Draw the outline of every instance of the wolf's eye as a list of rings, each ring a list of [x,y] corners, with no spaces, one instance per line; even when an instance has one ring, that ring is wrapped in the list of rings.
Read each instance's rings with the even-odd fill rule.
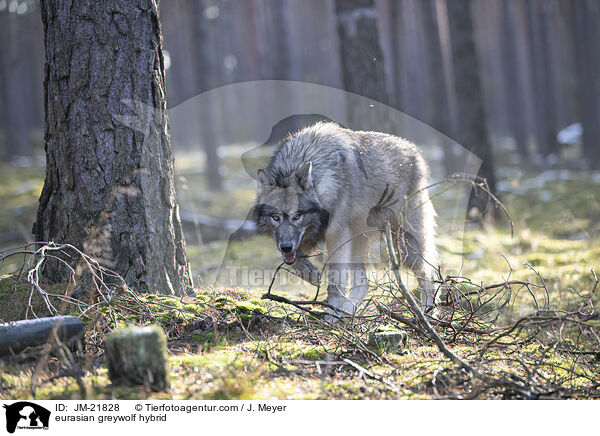
[[[277,222],[281,220],[280,219],[279,215],[275,214],[274,213],[271,217],[273,220]]]
[[[291,218],[295,221],[299,220],[301,218],[302,214],[301,213],[297,213]]]

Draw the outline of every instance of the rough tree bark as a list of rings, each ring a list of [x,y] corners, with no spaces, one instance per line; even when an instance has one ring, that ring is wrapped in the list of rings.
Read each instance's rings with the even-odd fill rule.
[[[33,231],[38,241],[68,242],[79,247],[122,275],[128,284],[136,290],[182,294],[191,283],[173,181],[174,167],[166,111],[165,74],[157,2],[153,0],[137,0],[132,2],[83,0],[68,2],[42,0],[41,8],[45,39],[45,124],[46,178]],[[48,264],[46,274],[49,279],[62,280],[66,270],[58,264]]]
[[[452,58],[454,83],[457,101],[457,130],[453,134],[456,140],[462,145],[470,150],[483,160],[479,175],[487,180],[492,192],[495,192],[495,181],[494,164],[492,152],[488,137],[481,82],[474,38],[474,32],[471,14],[472,8],[471,0],[450,0],[446,2]],[[470,199],[469,206],[484,211],[488,198],[486,194],[480,195],[473,194]]]

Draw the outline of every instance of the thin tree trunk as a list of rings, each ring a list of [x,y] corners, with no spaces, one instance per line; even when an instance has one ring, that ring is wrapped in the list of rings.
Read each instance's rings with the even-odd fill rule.
[[[134,2],[79,0],[68,5],[56,0],[42,0],[41,7],[45,39],[45,144],[47,164],[46,178],[40,201],[34,232],[38,241],[68,242],[82,249],[119,273],[132,288],[160,293],[183,294],[191,280],[174,188],[174,168],[166,112],[165,76],[161,34],[156,1],[142,0]],[[46,268],[48,279],[59,280],[65,279],[66,269],[57,263]]]
[[[594,167],[600,167],[600,57],[598,51],[598,44],[600,44],[600,6],[596,1],[580,0],[572,0],[574,37],[577,74],[577,93],[579,105],[579,116],[583,129],[583,154],[589,164]]]
[[[5,89],[6,93],[6,109],[7,115],[6,130],[6,146],[7,155],[12,157],[19,156],[27,156],[31,154],[31,150],[27,120],[28,104],[30,100],[29,82],[27,83],[27,73],[25,68],[22,50],[22,42],[20,21],[22,17],[14,13],[3,12],[7,15],[7,30],[8,38],[7,43],[8,53],[4,61],[5,69],[5,80],[8,85]]]
[[[343,85],[346,91],[364,96],[384,104],[389,104],[389,97],[386,89],[382,50],[380,46],[377,24],[377,12],[375,8],[374,0],[336,0],[335,5],[341,56]],[[392,128],[388,120],[372,119],[370,107],[357,107],[353,104],[349,108],[349,120],[352,128],[372,128],[379,125],[381,131]]]
[[[452,48],[450,42],[450,32],[448,18],[448,13],[446,5],[446,0],[434,0],[435,4],[436,22],[439,34],[440,47],[443,72],[446,94],[446,98],[448,102],[448,107],[449,131],[452,136],[458,129],[458,115],[456,89],[454,85],[454,72],[452,62]]]
[[[215,40],[214,36],[215,32],[214,25],[203,15],[207,6],[206,2],[194,1],[193,6],[195,20],[194,24],[196,49],[194,60],[194,69],[197,83],[201,92],[206,92],[217,86],[215,76],[215,55],[211,49],[211,45]],[[199,137],[206,156],[206,181],[211,190],[219,192],[222,188],[222,178],[219,170],[220,160],[217,152],[218,144],[216,134],[214,114],[215,109],[209,95],[203,95],[203,104],[200,109],[200,115],[201,119]]]
[[[8,116],[6,100],[7,102],[7,89],[8,85],[6,73],[6,56],[2,56],[0,59],[0,102],[3,102],[0,105],[0,156],[4,159],[9,157],[9,153],[7,141],[7,134],[8,124],[7,120]],[[6,36],[8,13],[7,9],[0,12],[0,50],[2,53],[6,53],[8,39]]]
[[[454,133],[455,139],[482,159],[479,175],[487,180],[492,192],[495,192],[495,176],[493,155],[488,136],[479,68],[475,45],[473,24],[471,15],[472,7],[471,0],[448,0],[446,4],[447,8],[454,77],[454,85],[457,101],[457,114],[458,128]],[[475,193],[470,200],[470,207],[476,207],[483,213],[488,199],[487,194]]]
[[[272,25],[271,42],[273,52],[271,56],[273,61],[272,70],[272,78],[278,80],[291,80],[292,63],[290,31],[290,6],[288,1],[278,0],[269,2],[269,7],[272,14]]]
[[[422,20],[420,14],[419,5],[423,0],[404,0],[402,5],[403,13],[402,11],[403,22],[402,24],[405,52],[407,56],[401,68],[406,71],[406,86],[403,91],[405,99],[405,107],[407,112],[417,119],[424,120],[425,116],[425,107],[427,79],[423,61],[425,49],[423,30],[421,24]]]
[[[407,110],[404,102],[402,90],[403,88],[403,71],[402,67],[403,55],[403,42],[401,37],[402,9],[402,2],[399,0],[389,0],[389,17],[390,23],[389,27],[391,60],[393,76],[393,83],[395,107],[403,111]]]
[[[442,53],[438,26],[436,17],[435,4],[435,0],[423,0],[420,4],[422,11],[422,24],[425,31],[426,41],[426,53],[429,73],[428,78],[429,82],[428,86],[429,94],[427,98],[427,111],[428,117],[431,121],[434,128],[447,135],[450,134],[450,125],[448,113],[448,101],[445,81],[444,81]]]
[[[435,0],[423,0],[421,4],[422,10],[422,22],[426,37],[426,54],[428,63],[429,79],[427,102],[427,116],[433,127],[444,135],[442,147],[444,152],[444,165],[447,175],[456,172],[457,168],[460,168],[457,157],[453,154],[453,146],[447,136],[451,136],[452,132],[449,113],[451,109],[449,105],[448,86],[444,73],[444,63]]]
[[[523,91],[522,98],[523,105],[520,110],[521,115],[525,121],[528,145],[531,143],[532,137],[535,141],[536,134],[535,119],[535,91],[531,53],[531,41],[528,23],[527,4],[525,0],[518,0],[512,4],[514,12],[515,26],[516,50],[518,61],[517,65],[520,87]],[[531,147],[527,147],[531,152]]]
[[[519,153],[524,157],[529,157],[529,152],[527,146],[527,132],[526,119],[521,111],[524,106],[522,97],[524,94],[518,74],[517,67],[517,57],[515,39],[515,33],[514,18],[512,14],[512,0],[502,0],[502,13],[501,24],[502,34],[500,40],[501,47],[504,84],[507,102],[506,109],[510,132],[516,143]]]
[[[558,152],[558,146],[556,136],[556,111],[554,107],[556,100],[554,96],[554,83],[552,67],[552,44],[550,43],[548,23],[549,17],[546,9],[552,7],[551,2],[544,1],[528,0],[528,17],[531,42],[531,54],[534,80],[536,133],[538,153],[545,156]]]
[[[41,132],[43,132],[44,122],[44,95],[43,90],[44,68],[44,46],[43,29],[39,9],[39,3],[35,3],[28,11],[28,25],[30,29],[31,47],[30,65],[32,82],[29,86],[31,87],[33,97],[32,106],[29,110],[32,116],[32,128],[36,129],[40,134],[39,138],[41,139]],[[32,143],[32,145],[37,145],[37,143]]]

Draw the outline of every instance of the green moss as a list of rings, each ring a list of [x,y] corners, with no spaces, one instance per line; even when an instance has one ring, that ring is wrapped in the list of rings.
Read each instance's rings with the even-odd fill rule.
[[[215,305],[219,307],[222,307],[228,304],[235,304],[236,301],[233,299],[227,296],[219,296],[213,301],[215,301]]]
[[[310,360],[319,360],[325,358],[326,355],[324,351],[321,347],[312,346],[308,346],[303,349],[303,353],[302,353],[304,358]]]
[[[255,304],[249,301],[239,301],[235,303],[235,310],[242,314],[249,315],[253,315],[251,314],[257,315],[267,313],[264,307]]]
[[[182,302],[179,300],[174,298],[166,297],[159,297],[159,301],[160,300],[162,304],[169,306],[173,308],[182,308],[183,306]]]
[[[217,343],[214,341],[218,338],[214,332],[209,332],[207,333],[198,333],[194,334],[191,336],[191,340],[196,341],[203,344],[208,343]]]
[[[210,302],[211,298],[207,295],[202,294],[196,296],[196,300],[198,303],[199,304],[204,304]]]
[[[18,281],[18,275],[13,274],[0,276],[0,322],[7,322],[25,319],[28,305],[30,305],[29,316],[34,313],[39,317],[50,316],[55,315],[48,307],[45,301],[37,290],[33,289],[31,284],[27,283],[23,280]],[[66,304],[59,297],[49,296],[48,298],[54,307],[59,309],[61,314],[75,313],[76,317],[80,314],[75,305]],[[56,284],[54,285],[45,285],[44,288],[50,292],[60,295],[64,293],[65,284]]]
[[[184,306],[186,311],[196,315],[200,315],[204,313],[205,313],[206,309],[204,305],[200,304],[188,304]]]
[[[290,340],[288,341],[266,341],[254,341],[246,345],[260,356],[268,355],[274,358],[289,360],[299,359],[304,360],[319,360],[324,359],[327,353],[323,346],[312,345],[299,341]]]

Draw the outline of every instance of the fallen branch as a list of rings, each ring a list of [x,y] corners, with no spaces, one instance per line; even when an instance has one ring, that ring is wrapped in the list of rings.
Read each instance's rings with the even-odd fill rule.
[[[309,309],[303,306],[309,305],[313,305],[325,307],[342,313],[348,316],[353,316],[348,312],[346,312],[335,307],[327,303],[322,301],[304,300],[291,300],[285,297],[274,294],[269,292],[262,295],[261,299],[267,299],[291,305],[310,314],[314,316],[321,316],[322,314]],[[340,317],[334,314],[329,314],[332,316]]]
[[[363,374],[384,384],[390,388],[393,392],[398,392],[397,387],[382,377],[374,374],[369,371],[365,368],[358,364],[347,358],[341,360],[348,365],[349,365],[356,369]]]

